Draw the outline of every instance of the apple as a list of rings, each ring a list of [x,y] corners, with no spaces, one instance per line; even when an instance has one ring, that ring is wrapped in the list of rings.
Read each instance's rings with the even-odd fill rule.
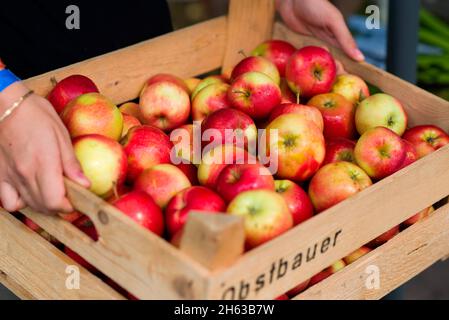
[[[145,228],[162,237],[164,230],[164,218],[161,210],[150,195],[142,191],[133,191],[122,196],[112,203],[119,210]]]
[[[215,111],[206,118],[204,120],[201,125],[201,132],[203,140],[203,144],[215,145],[228,144],[234,144],[247,150],[251,150],[254,155],[256,153],[257,143],[257,137],[258,133],[257,128],[253,120],[246,114],[236,109],[227,108]],[[202,94],[200,93],[197,97],[198,97]]]
[[[115,140],[119,140],[121,136],[123,127],[123,118],[122,114],[116,106],[106,97],[98,93],[86,93],[69,102],[62,112],[61,117],[64,124],[67,128],[72,138],[90,134],[99,134]]]
[[[71,75],[56,83],[56,84],[50,92],[47,97],[47,98],[53,106],[58,114],[60,114],[68,103],[81,95],[88,93],[100,93],[97,87],[93,81],[87,77],[82,75]]]
[[[221,76],[213,75],[214,76],[209,76],[200,81],[197,85],[193,91],[191,95],[191,100],[193,101],[198,93],[203,89],[210,85],[215,84],[222,84],[227,82]]]
[[[254,190],[259,190],[261,189],[273,191],[275,190],[275,183],[273,177],[268,169],[260,164],[230,164],[221,171],[217,179],[216,189],[219,194],[228,202],[232,201],[237,195],[245,191]]]
[[[343,161],[355,163],[354,151],[356,143],[351,140],[343,138],[331,138],[326,141],[326,155],[324,160],[323,165],[339,161]]]
[[[449,144],[449,135],[442,129],[436,126],[432,125],[421,125],[410,129],[405,132],[403,138],[408,141],[415,146],[418,157],[419,159],[435,151],[448,144]]]
[[[293,224],[292,216],[288,208],[286,203],[282,197],[274,191],[264,190],[250,190],[242,193],[235,197],[228,206],[227,211],[229,215],[239,216],[244,218],[244,226],[246,237],[245,245],[247,249],[254,248],[276,237],[292,228]]]
[[[163,81],[161,82],[157,82],[150,85],[145,85],[140,95],[140,105],[142,122],[145,124],[152,125],[165,131],[169,131],[184,124],[189,118],[191,107],[189,96],[186,91],[178,85],[168,81]]]
[[[339,260],[330,266],[311,278],[310,280],[309,287],[310,287],[324,280],[334,274],[342,270],[346,265],[344,261],[343,260]]]
[[[186,124],[172,131],[170,135],[170,139],[173,143],[174,147],[174,151],[177,157],[184,160],[189,161],[187,162],[197,164],[200,162],[201,154],[201,141],[195,140],[195,138],[201,137],[201,127],[198,125],[190,124]],[[198,146],[195,144],[198,143]],[[195,136],[198,135],[198,137]]]
[[[402,223],[402,227],[406,228],[420,221],[421,221],[431,215],[434,211],[434,207],[432,206],[421,211],[415,215],[411,217]]]
[[[319,109],[315,107],[300,104],[292,103],[284,103],[275,107],[272,111],[269,118],[270,123],[280,115],[293,113],[298,114],[304,117],[308,121],[315,123],[322,132],[324,129],[324,124],[323,117]]]
[[[77,211],[74,211],[70,213],[58,213],[59,216],[66,221],[70,222],[71,223],[77,220],[83,216],[83,214]]]
[[[289,209],[292,215],[294,225],[297,225],[307,220],[312,217],[314,213],[314,209],[310,199],[305,191],[298,185],[292,181],[288,180],[275,180],[275,191],[283,197],[286,202]]]
[[[146,83],[147,86],[151,86],[153,84],[160,82],[170,82],[177,85],[181,88],[188,93],[189,93],[189,89],[185,82],[180,78],[174,75],[161,73],[162,74],[157,74],[148,79]]]
[[[390,240],[398,234],[399,234],[400,230],[400,226],[396,226],[384,233],[367,244],[367,246],[371,248],[375,248],[385,243]]]
[[[185,85],[187,86],[189,95],[191,95],[201,81],[201,79],[197,78],[189,78],[184,80]]]
[[[236,78],[228,92],[228,98],[231,104],[237,109],[244,112],[254,119],[259,119],[267,117],[275,106],[281,103],[281,92],[279,86],[268,76],[259,72],[248,72]]]
[[[126,114],[132,116],[136,118],[141,122],[141,115],[140,106],[136,103],[132,102],[128,102],[123,104],[119,107],[119,109],[122,114]]]
[[[291,298],[293,298],[295,297],[304,291],[309,287],[310,279],[307,280],[299,284],[292,289],[287,292],[286,295]]]
[[[364,246],[360,248],[348,255],[344,258],[344,262],[348,265],[356,261],[371,251],[373,251],[368,247]]]
[[[125,137],[130,129],[133,127],[139,126],[141,125],[140,121],[136,118],[132,116],[127,114],[123,114],[123,126],[121,138]]]
[[[269,124],[262,136],[260,150],[258,153],[277,160],[278,169],[276,175],[279,179],[289,179],[297,182],[307,180],[320,168],[325,156],[325,144],[323,134],[317,126],[300,115],[296,114],[285,114],[278,117]]]
[[[326,50],[320,47],[314,46],[306,46],[295,52],[288,60],[286,68],[286,78],[290,88],[294,93],[299,94],[301,97],[310,98],[316,95],[330,92],[333,84],[336,78],[337,67],[335,61],[330,53]]]
[[[136,180],[134,186],[134,190],[139,191],[144,191],[150,195],[159,206],[163,209],[167,206],[172,197],[181,191],[191,186],[190,181],[180,169],[173,165],[169,164],[158,164],[144,171]]]
[[[195,121],[202,121],[209,115],[215,111],[225,108],[230,108],[231,106],[227,94],[230,87],[227,83],[218,83],[216,84],[212,84],[206,87],[198,93],[192,101],[192,119]]]
[[[86,135],[73,139],[73,145],[74,151],[84,173],[91,183],[90,187],[90,191],[103,198],[108,198],[117,188],[123,184],[126,177],[127,167],[127,158],[125,152],[120,144],[114,140],[100,135]]]
[[[276,300],[282,300],[280,301],[285,300],[290,300],[287,294],[284,294],[280,296],[275,299]]]
[[[356,134],[354,118],[356,106],[339,94],[333,93],[328,93],[324,94],[321,94],[314,97],[306,104],[315,107],[320,111],[323,117],[324,125],[324,136],[327,138],[335,138],[340,137],[348,139],[353,139]]]
[[[365,81],[359,77],[355,75],[349,74],[342,74],[337,76],[336,80],[332,88],[332,92],[339,94],[346,98],[347,100],[356,105],[363,100],[370,96],[369,88]]]
[[[130,182],[134,181],[143,171],[150,168],[155,165],[165,163],[170,163],[171,150],[173,146],[168,136],[161,130],[155,127],[145,125],[131,128],[128,133],[122,141],[128,161],[128,169],[127,180]]]
[[[398,100],[391,96],[383,93],[377,93],[363,100],[358,106],[356,110],[355,119],[356,128],[360,135],[362,135],[370,129],[381,126],[385,127],[395,132],[401,137],[407,128],[407,115],[402,105]]]
[[[297,103],[299,99],[299,96],[294,94],[289,87],[286,79],[282,77],[280,85],[281,95],[281,103]]]
[[[295,53],[296,49],[293,45],[285,41],[279,40],[270,40],[261,44],[254,49],[251,54],[254,56],[260,56],[265,58],[269,60],[274,64],[275,64],[281,76],[284,77],[285,75],[286,67],[288,59]]]
[[[407,141],[408,140],[403,139],[402,141],[403,141],[405,152],[405,156],[403,161],[401,165],[400,164],[400,169],[404,168],[418,160],[418,154],[414,145]]]
[[[200,184],[210,188],[215,189],[218,176],[223,169],[229,164],[257,163],[257,158],[249,153],[245,150],[234,145],[227,144],[225,145],[221,145],[210,148],[206,147],[203,152],[202,160],[198,168],[198,179]]]
[[[59,241],[54,237],[42,228],[32,220],[30,218],[26,217],[24,219],[24,224],[33,231],[40,235],[41,237],[50,242],[54,244],[59,244]]]
[[[317,214],[339,203],[372,185],[372,182],[369,176],[360,168],[356,165],[352,163],[342,161],[329,164],[326,165],[319,170],[312,179],[309,185],[309,195]]]
[[[182,230],[187,220],[188,216],[191,211],[200,211],[208,214],[225,212],[226,208],[226,205],[223,199],[217,194],[208,188],[200,186],[194,186],[183,190],[174,196],[170,201],[166,209],[165,214],[167,229],[170,237],[174,237],[180,230]]]
[[[356,162],[371,178],[378,180],[382,179],[394,173],[400,169],[406,155],[404,144],[400,136],[388,128],[382,127],[377,127],[367,131],[361,136],[356,145],[354,150],[354,154]]]
[[[253,57],[248,57],[244,59],[234,67],[231,76],[231,83],[235,81],[238,77],[246,73],[253,72],[257,72],[265,74],[267,76],[279,86],[280,84],[280,75],[276,65],[269,60],[263,57],[257,56],[251,56]]]
[[[186,176],[189,180],[192,185],[197,185],[199,184],[198,177],[198,169],[194,164],[188,163],[181,163],[176,165],[176,167],[182,171]]]

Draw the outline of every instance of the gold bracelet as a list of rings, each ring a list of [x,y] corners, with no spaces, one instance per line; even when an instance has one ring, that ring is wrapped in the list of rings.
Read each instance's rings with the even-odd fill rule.
[[[16,101],[17,102],[14,102],[12,106],[6,110],[0,118],[0,123],[2,122],[12,114],[14,110],[18,108],[23,102],[25,100],[35,92],[32,90],[30,90]]]

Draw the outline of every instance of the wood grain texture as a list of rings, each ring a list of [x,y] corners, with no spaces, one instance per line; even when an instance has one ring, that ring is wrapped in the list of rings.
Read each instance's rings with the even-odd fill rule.
[[[123,297],[99,279],[83,268],[79,266],[80,274],[80,290],[70,290],[65,286],[68,275],[66,271],[67,266],[77,264],[51,244],[29,229],[22,223],[5,211],[0,209],[0,282],[10,289],[21,298],[26,299],[111,299],[123,299]]]
[[[264,41],[271,39],[273,30],[273,25],[275,13],[275,0],[230,0],[227,29],[227,40],[222,72],[227,75],[230,75],[232,68],[242,59],[241,50],[248,55],[258,45]]]
[[[274,29],[274,37],[278,39],[282,39],[290,42],[299,48],[308,45],[326,45],[335,57],[342,62],[347,72],[358,75],[368,82],[378,87],[384,92],[392,95],[401,101],[405,108],[409,117],[409,127],[424,124],[433,124],[441,127],[447,132],[449,132],[449,102],[391,74],[384,71],[370,64],[364,62],[360,63],[353,61],[349,58],[340,50],[312,37],[300,36],[289,29],[284,25],[280,23],[276,23]]]
[[[436,262],[449,252],[449,204],[437,210],[432,216],[414,225],[404,231],[388,242],[327,279],[306,290],[295,298],[301,300],[310,299],[314,300],[319,299],[380,299]],[[380,279],[379,288],[370,286],[370,278],[373,274],[373,266],[379,270]]]
[[[97,85],[102,93],[110,98],[117,104],[131,100],[139,96],[140,91],[148,78],[157,73],[172,73],[180,77],[189,77],[205,73],[220,68],[223,59],[226,37],[226,17],[220,17],[150,40],[69,66],[26,80],[26,84],[40,95],[45,96],[52,88],[51,78],[55,77],[58,81],[72,74],[82,74],[91,78]]]

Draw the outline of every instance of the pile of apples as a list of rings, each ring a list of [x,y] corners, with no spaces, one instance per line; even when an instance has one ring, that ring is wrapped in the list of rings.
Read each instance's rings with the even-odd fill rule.
[[[440,128],[430,125],[408,128],[407,115],[399,100],[384,93],[371,95],[367,84],[360,77],[337,71],[337,63],[327,49],[313,46],[297,49],[287,42],[272,39],[260,45],[234,68],[230,77],[219,75],[184,80],[174,75],[166,74],[153,75],[144,85],[138,103],[128,102],[119,107],[99,92],[95,84],[85,76],[73,75],[57,83],[48,96],[72,137],[74,150],[84,172],[91,182],[91,191],[112,204],[148,230],[177,244],[190,211],[203,211],[208,214],[228,214],[244,217],[246,236],[246,249],[250,250],[276,237],[313,216],[331,207],[443,146],[449,143],[449,136]],[[394,236],[400,229],[399,225],[293,290],[290,296],[323,279]],[[85,217],[76,212],[62,217],[89,231]],[[262,153],[277,162],[275,173],[259,160]],[[431,210],[427,209],[404,223],[409,225],[428,215]],[[195,138],[198,134],[204,138],[198,143]],[[277,132],[274,139],[269,132]]]

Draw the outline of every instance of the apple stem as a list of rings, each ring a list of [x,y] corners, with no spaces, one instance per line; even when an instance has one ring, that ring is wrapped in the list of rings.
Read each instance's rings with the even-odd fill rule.
[[[50,80],[53,86],[53,87],[57,85],[58,82],[56,78],[55,77],[51,77]]]
[[[238,52],[240,54],[245,58],[249,57],[247,55],[243,49],[242,49]]]
[[[300,95],[298,92],[296,95],[296,100],[297,104],[300,104]]]
[[[248,92],[243,91],[239,90],[234,90],[231,92],[241,94],[247,97],[250,97],[250,93]]]
[[[114,182],[113,185],[113,190],[114,196],[117,200],[119,197],[119,196],[117,188],[117,183]]]

